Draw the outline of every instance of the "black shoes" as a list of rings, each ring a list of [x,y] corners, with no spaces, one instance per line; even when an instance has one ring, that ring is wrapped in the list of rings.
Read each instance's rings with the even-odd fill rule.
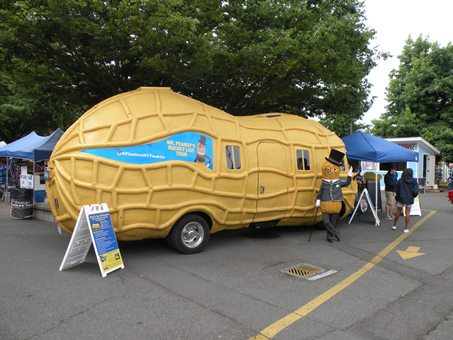
[[[339,242],[340,240],[340,235],[338,231],[337,231],[334,236],[328,235],[327,236],[327,240],[329,243],[333,243],[335,239]]]

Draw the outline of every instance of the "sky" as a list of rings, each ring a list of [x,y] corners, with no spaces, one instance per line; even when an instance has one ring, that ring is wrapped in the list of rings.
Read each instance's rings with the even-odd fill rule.
[[[372,70],[367,78],[372,85],[371,96],[375,96],[374,103],[370,110],[364,114],[362,121],[370,124],[372,119],[378,119],[381,113],[385,112],[386,101],[385,96],[385,90],[388,85],[390,70],[398,68],[399,61],[398,57],[401,53],[407,38],[411,35],[414,40],[421,34],[431,42],[437,41],[443,47],[453,40],[453,0],[365,0],[365,12],[367,26],[377,31],[375,39],[371,41],[371,47],[377,47],[380,51],[389,52],[393,56],[385,61],[378,61],[378,65]]]

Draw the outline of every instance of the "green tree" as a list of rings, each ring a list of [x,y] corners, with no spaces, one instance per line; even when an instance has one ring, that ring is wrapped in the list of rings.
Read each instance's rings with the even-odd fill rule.
[[[337,135],[341,137],[348,135],[356,131],[361,130],[367,131],[370,127],[370,125],[363,123],[359,122],[359,117],[356,115],[346,113],[339,115],[340,114],[334,115],[324,116],[320,118],[321,124],[331,130],[336,132]]]
[[[447,46],[442,47],[436,42],[431,42],[426,38],[420,36],[415,41],[409,37],[399,58],[400,62],[398,70],[393,70],[390,75],[391,79],[387,91],[388,106],[386,111],[379,120],[373,121],[374,126],[372,132],[377,135],[384,137],[398,137],[421,136],[434,145],[440,150],[442,159],[453,161],[453,47],[450,42]]]
[[[379,54],[368,46],[375,32],[366,27],[362,0],[334,0],[321,2],[313,0],[151,0],[147,1],[105,0],[17,0],[0,3],[0,132],[3,138],[10,139],[34,129],[41,132],[58,127],[67,128],[81,113],[98,102],[115,94],[142,86],[170,86],[175,90],[237,115],[278,111],[294,113],[310,117],[323,117],[331,123],[331,128],[343,130],[344,114],[357,120],[368,107],[369,85],[365,79]],[[19,127],[17,121],[25,121]]]

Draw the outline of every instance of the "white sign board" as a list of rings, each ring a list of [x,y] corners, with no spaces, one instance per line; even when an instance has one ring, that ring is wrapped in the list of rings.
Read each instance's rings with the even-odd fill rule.
[[[366,161],[362,161],[362,170],[377,170],[378,168],[378,163]]]
[[[23,175],[27,175],[28,169],[27,171],[27,166],[21,166],[21,170],[20,174]]]
[[[33,189],[33,175],[23,174],[21,174],[20,177],[20,188],[27,189]]]
[[[415,197],[414,199],[414,203],[411,206],[410,215],[412,216],[416,215],[418,216],[422,216],[420,204],[419,197]],[[404,216],[406,215],[405,211],[404,207],[402,211]]]
[[[415,196],[413,205],[411,206],[410,215],[413,216],[413,215],[422,216],[421,211],[420,203],[419,198],[420,197],[416,197]]]
[[[375,225],[378,226],[380,225],[380,220],[377,214],[377,208],[374,207],[371,198],[367,189],[365,188],[362,192],[359,198],[354,210],[348,223],[349,224],[350,224],[356,213],[358,209],[361,204],[364,194],[365,195],[368,206],[369,206],[375,220]]]
[[[118,269],[123,269],[124,267],[107,204],[103,203],[98,205],[84,205],[80,212],[69,244],[59,270],[62,271],[80,264],[84,262],[91,245],[93,244],[102,277],[106,277],[108,273]]]

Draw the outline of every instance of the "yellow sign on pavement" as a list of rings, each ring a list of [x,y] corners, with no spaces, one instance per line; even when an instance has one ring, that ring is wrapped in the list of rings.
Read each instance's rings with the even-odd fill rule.
[[[424,253],[419,253],[420,247],[410,246],[405,250],[397,250],[398,254],[400,255],[402,259],[406,260],[414,258],[426,254]]]

